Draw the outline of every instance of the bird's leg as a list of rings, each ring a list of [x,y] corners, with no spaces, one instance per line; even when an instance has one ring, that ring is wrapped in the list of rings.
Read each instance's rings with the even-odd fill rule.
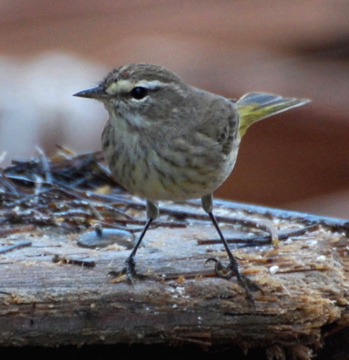
[[[147,221],[138,239],[136,244],[130,254],[125,261],[123,269],[120,273],[113,271],[108,274],[115,276],[126,275],[128,280],[132,285],[133,279],[136,275],[135,268],[135,256],[138,249],[149,227],[153,220],[157,218],[159,214],[159,211],[157,203],[149,201],[148,200],[146,204],[147,214]]]
[[[212,212],[213,208],[213,200],[212,193],[204,196],[201,200],[203,209],[207,212],[214,226],[217,231],[227,253],[229,260],[229,264],[226,268],[220,261],[215,258],[210,258],[205,262],[211,261],[215,261],[215,268],[216,274],[220,277],[228,279],[235,275],[240,285],[245,289],[246,293],[254,308],[255,306],[254,299],[250,291],[258,289],[258,288],[253,282],[240,272],[239,264],[234,256],[231,251],[225,238],[224,237],[215,217]]]
[[[134,259],[137,251],[139,247],[148,228],[153,220],[153,218],[148,218],[146,223],[139,237],[135,246],[125,261],[124,266],[121,272],[121,274],[126,274],[127,278],[130,283],[133,283],[133,278],[134,278],[136,274],[135,269],[135,261]]]

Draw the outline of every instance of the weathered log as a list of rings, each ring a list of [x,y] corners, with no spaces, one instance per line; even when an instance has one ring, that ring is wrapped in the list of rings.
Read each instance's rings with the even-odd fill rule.
[[[145,246],[137,253],[137,272],[146,278],[135,280],[134,286],[107,276],[109,271],[121,268],[129,250],[114,245],[104,249],[87,249],[76,245],[77,234],[62,234],[50,227],[25,233],[12,234],[0,240],[3,246],[29,239],[33,245],[2,254],[0,258],[1,280],[0,299],[0,346],[29,345],[52,346],[68,344],[110,344],[125,343],[182,345],[192,343],[208,346],[223,344],[237,345],[245,349],[261,346],[267,348],[271,359],[286,349],[302,359],[309,359],[312,352],[322,346],[328,328],[332,333],[349,325],[348,294],[348,224],[344,221],[221,202],[215,211],[222,219],[240,217],[256,221],[269,221],[286,238],[276,249],[257,234],[246,236],[247,229],[241,226],[221,223],[225,235],[241,245],[234,250],[243,271],[260,289],[253,293],[256,306],[254,310],[243,289],[234,278],[227,280],[216,277],[210,263],[205,266],[207,257],[216,257],[224,262],[225,254],[220,244],[197,245],[216,235],[210,223],[200,219],[192,220],[183,228],[154,228],[147,233]],[[163,211],[171,221],[170,213],[181,214],[202,213],[195,202],[167,208]],[[87,259],[95,261],[96,267],[82,266]],[[53,257],[66,260],[53,262]],[[77,258],[84,261],[75,262]]]

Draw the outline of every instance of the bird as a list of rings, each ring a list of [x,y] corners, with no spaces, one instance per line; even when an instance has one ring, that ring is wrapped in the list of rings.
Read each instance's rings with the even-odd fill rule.
[[[236,101],[192,86],[183,81],[179,76],[162,66],[143,63],[133,63],[114,68],[96,87],[78,92],[74,96],[97,100],[103,103],[108,113],[109,117],[102,134],[102,147],[106,162],[115,180],[132,194],[140,196],[146,200],[147,220],[135,246],[126,260],[120,274],[126,275],[131,284],[136,274],[135,267],[135,255],[150,225],[159,215],[158,202],[164,200],[181,201],[200,197],[203,210],[208,214],[225,248],[229,262],[227,266],[215,259],[208,259],[216,262],[215,270],[218,276],[229,278],[235,275],[239,283],[245,290],[252,303],[251,281],[241,273],[238,261],[232,253],[213,213],[213,192],[227,179],[235,165],[241,140],[250,126],[255,122],[308,103],[308,99],[287,97],[263,92],[252,92],[244,95]]]

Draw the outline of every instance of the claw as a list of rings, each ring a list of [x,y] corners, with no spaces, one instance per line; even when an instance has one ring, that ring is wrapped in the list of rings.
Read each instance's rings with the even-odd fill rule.
[[[211,261],[215,262],[215,266],[214,268],[217,275],[217,276],[222,278],[229,279],[234,275],[234,273],[232,269],[223,265],[220,261],[215,258],[208,258],[205,263],[206,264]]]
[[[116,271],[112,271],[108,272],[108,276],[111,276],[115,278],[120,278],[120,281],[125,279],[128,280],[126,281],[132,285],[133,285],[133,280],[137,275],[135,271],[135,262],[133,258],[134,257],[128,257],[125,262],[123,268],[120,272]]]
[[[205,263],[206,264],[211,261],[215,262],[215,271],[218,277],[226,279],[230,279],[234,275],[236,276],[239,284],[245,289],[247,296],[251,303],[254,309],[256,310],[256,308],[253,296],[251,292],[255,292],[256,291],[261,290],[259,286],[253,282],[246,276],[234,270],[235,269],[234,264],[230,262],[228,266],[224,266],[221,262],[215,258],[208,258]]]

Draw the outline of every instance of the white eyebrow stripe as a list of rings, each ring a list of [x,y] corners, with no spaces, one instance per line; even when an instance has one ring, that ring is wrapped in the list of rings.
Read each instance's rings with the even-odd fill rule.
[[[156,80],[149,81],[143,80],[142,80],[138,82],[133,86],[137,86],[144,87],[150,90],[154,89],[165,86],[168,85],[160,81]]]
[[[111,84],[106,88],[106,92],[111,95],[115,95],[116,93],[125,92],[130,92],[133,88],[138,86],[141,87],[148,88],[146,89],[152,90],[163,87],[169,86],[169,84],[161,82],[162,81],[157,80],[153,80],[149,81],[145,80],[141,80],[135,83],[131,82],[128,80],[120,80]]]

